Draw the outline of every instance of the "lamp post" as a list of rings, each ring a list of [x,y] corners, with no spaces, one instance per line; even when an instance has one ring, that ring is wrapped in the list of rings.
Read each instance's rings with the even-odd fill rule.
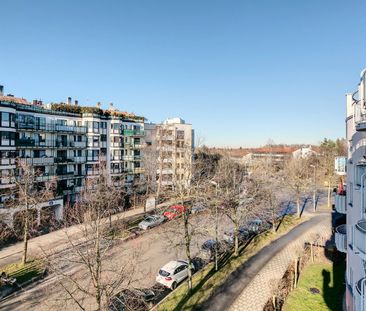
[[[313,190],[313,208],[315,212],[316,210],[316,191],[317,193],[316,184],[316,165],[311,165],[309,166],[313,168],[313,183],[314,181]]]
[[[218,205],[216,201],[215,208],[215,271],[218,271]],[[219,185],[218,183],[214,181],[210,181],[210,183],[214,185],[216,189],[216,199],[218,196],[218,191]]]

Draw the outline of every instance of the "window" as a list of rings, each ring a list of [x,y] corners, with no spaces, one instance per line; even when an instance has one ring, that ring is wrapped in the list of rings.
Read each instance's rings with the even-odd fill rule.
[[[0,144],[2,146],[14,146],[15,144],[15,133],[13,132],[3,131],[1,132],[0,133],[1,137]]]
[[[360,187],[362,183],[362,178],[364,178],[365,180],[366,175],[364,176],[363,176],[366,172],[366,165],[356,165],[355,168],[356,184],[356,186]]]
[[[101,122],[100,125],[101,123],[101,128],[104,129],[108,128],[107,127],[107,122]]]

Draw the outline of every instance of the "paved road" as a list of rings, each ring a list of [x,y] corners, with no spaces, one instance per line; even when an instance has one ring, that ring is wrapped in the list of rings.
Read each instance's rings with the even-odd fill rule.
[[[171,226],[169,222],[161,226],[153,229],[135,239],[124,242],[119,242],[115,244],[108,255],[108,260],[106,260],[106,268],[115,271],[124,266],[129,265],[136,270],[132,279],[134,287],[149,287],[154,285],[157,271],[170,260],[185,258],[183,247],[179,248],[172,247],[168,237],[172,235]],[[35,310],[39,311],[48,310],[72,310],[76,307],[70,302],[65,303],[64,298],[65,298],[64,291],[60,286],[56,277],[52,275],[44,281],[12,298],[7,299],[0,304],[0,310]],[[64,266],[64,273],[73,274],[77,276],[78,280],[88,279],[89,278],[83,266],[77,265],[71,265],[69,268],[65,263],[61,262]],[[192,245],[193,256],[199,253],[200,245],[207,239],[207,235],[199,235],[194,238]],[[200,214],[192,218],[194,227],[208,227],[204,224],[207,220],[206,214]],[[227,228],[230,224],[224,217],[220,223]],[[92,302],[90,299],[90,304],[87,310],[93,310]],[[136,266],[132,267],[135,262]],[[220,235],[222,235],[222,228]]]
[[[183,251],[177,248],[169,248],[167,241],[172,232],[168,230],[169,222],[160,227],[156,228],[141,236],[133,240],[117,243],[108,254],[108,268],[112,270],[122,266],[128,263],[136,263],[136,271],[134,277],[134,286],[139,287],[152,286],[155,281],[155,275],[159,268],[170,260],[181,258],[185,258]],[[58,283],[56,277],[50,276],[44,281],[12,298],[6,300],[0,303],[0,310],[35,310],[39,311],[48,310],[72,310],[76,308],[72,303],[64,301],[63,297],[64,291]],[[31,247],[33,252],[39,252],[39,245],[48,245],[51,249],[55,244],[59,247],[63,247],[66,241],[66,237],[62,230],[58,232],[49,234],[32,240]],[[12,246],[0,252],[0,265],[5,262],[17,260],[21,259],[21,253],[11,253],[22,244]],[[84,268],[76,264],[68,266],[65,265],[65,272],[76,275],[81,280],[88,278]],[[198,253],[199,247],[202,243],[210,234],[196,236],[193,242],[193,253]],[[195,217],[195,227],[205,227],[200,221],[207,221],[207,217]],[[220,223],[222,229],[228,229],[230,225],[225,217]],[[74,235],[77,236],[78,228],[71,228]],[[91,303],[88,309],[93,309]]]
[[[225,310],[236,311],[248,311],[263,310],[264,303],[270,298],[271,289],[270,284],[276,279],[280,279],[285,271],[290,261],[296,253],[292,247],[294,242],[298,242],[296,246],[302,248],[305,241],[315,233],[325,233],[330,234],[331,230],[331,218],[329,210],[328,212],[321,212],[316,216],[292,229],[289,233],[281,237],[273,242],[247,261],[243,266],[229,276],[226,282],[216,290],[212,298],[204,304],[197,310],[221,311]]]

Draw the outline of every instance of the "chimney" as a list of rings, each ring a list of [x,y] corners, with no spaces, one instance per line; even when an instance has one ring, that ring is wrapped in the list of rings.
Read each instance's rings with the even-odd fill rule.
[[[77,106],[78,106],[78,100],[75,100],[74,105]]]
[[[3,96],[3,89],[4,89],[3,85],[0,85],[0,96]]]
[[[97,102],[96,106],[97,108],[101,108],[101,103],[99,102]]]
[[[72,101],[72,99],[73,98],[69,97],[67,99],[67,104],[70,105],[71,105]]]
[[[38,104],[38,101],[36,100],[32,100],[32,105],[34,105],[34,106]]]
[[[114,105],[113,107],[113,103],[110,103],[109,106],[109,110],[115,110]]]

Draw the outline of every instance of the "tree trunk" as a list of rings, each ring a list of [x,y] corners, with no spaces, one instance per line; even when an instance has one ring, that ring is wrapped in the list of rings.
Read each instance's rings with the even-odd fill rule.
[[[331,184],[329,179],[328,181],[328,201],[327,203],[329,209],[331,206]]]
[[[28,238],[29,224],[28,208],[26,208],[25,215],[24,231],[23,242],[23,249],[22,264],[25,265],[27,261],[28,242]]]
[[[187,211],[183,213],[184,222],[185,240],[185,248],[188,264],[188,289],[190,293],[192,289],[192,264],[190,248],[190,241],[191,239],[189,229],[189,216],[188,211]]]
[[[234,244],[235,242],[234,251],[234,255],[237,256],[239,255],[239,250],[238,252],[239,246],[238,235],[239,229],[239,225],[237,224],[235,224],[234,235]]]
[[[300,206],[300,198],[298,195],[296,199],[297,211],[297,215],[299,219],[301,215]]]
[[[97,311],[101,311],[102,309],[102,290],[100,282],[101,282],[101,264],[100,243],[100,213],[98,214],[98,218],[96,221],[96,239],[95,243],[96,263],[95,283],[96,291],[96,297],[95,295],[97,306]]]
[[[218,207],[216,202],[215,209],[215,271],[218,271]]]

